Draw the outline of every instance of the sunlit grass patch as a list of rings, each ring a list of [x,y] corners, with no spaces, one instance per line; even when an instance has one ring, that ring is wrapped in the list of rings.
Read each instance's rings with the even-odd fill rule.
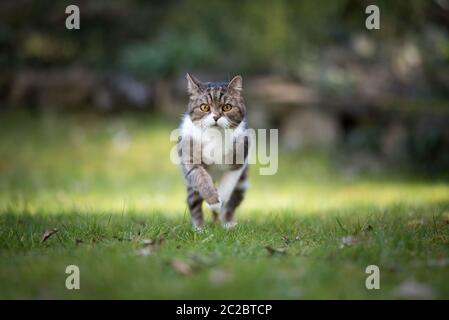
[[[336,298],[398,298],[397,287],[408,281],[416,281],[430,287],[435,297],[449,297],[447,260],[449,256],[449,184],[444,181],[385,174],[346,177],[331,153],[280,154],[278,173],[274,176],[259,176],[256,166],[251,167],[250,189],[242,206],[237,213],[239,224],[234,230],[227,231],[212,223],[207,211],[207,229],[202,233],[192,232],[185,202],[185,187],[178,167],[170,162],[169,154],[173,143],[169,139],[169,133],[178,124],[149,116],[45,116],[7,115],[0,120],[0,297],[11,298]],[[76,263],[81,269],[81,291],[70,291],[65,288],[65,266]],[[365,267],[370,264],[380,265],[381,273],[381,291],[365,289]],[[140,254],[144,243],[150,239],[163,241],[159,246]],[[58,230],[43,242],[42,237],[45,231],[53,228]],[[179,260],[186,268],[179,271]]]

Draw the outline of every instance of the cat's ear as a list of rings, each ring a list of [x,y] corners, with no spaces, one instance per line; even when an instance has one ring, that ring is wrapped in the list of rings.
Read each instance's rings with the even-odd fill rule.
[[[243,87],[242,86],[243,79],[242,78],[240,75],[236,75],[230,80],[227,87],[230,89],[234,90],[238,92],[241,92]]]
[[[186,77],[188,83],[187,90],[188,88],[188,93],[192,95],[194,94],[198,94],[202,89],[202,85],[201,81],[200,81],[190,74],[188,73],[187,72]]]

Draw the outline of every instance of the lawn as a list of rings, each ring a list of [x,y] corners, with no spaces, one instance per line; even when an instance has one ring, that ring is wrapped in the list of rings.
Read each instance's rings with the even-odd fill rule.
[[[63,299],[123,298],[152,299],[176,298],[321,299],[367,299],[420,297],[425,298],[449,298],[449,180],[441,177],[432,179],[391,171],[362,174],[348,174],[343,161],[338,161],[332,152],[280,153],[278,173],[274,176],[259,176],[257,166],[251,168],[251,184],[246,199],[237,214],[239,224],[235,229],[225,230],[212,223],[210,214],[206,212],[207,226],[202,233],[191,231],[182,177],[178,168],[170,162],[170,132],[177,124],[150,116],[121,115],[105,116],[43,114],[39,116],[2,114],[0,121],[0,298]],[[67,265],[77,265],[80,270],[80,290],[68,290],[65,286]],[[380,290],[368,290],[365,286],[367,265],[377,265],[380,270]],[[56,232],[43,241],[44,232],[55,228]]]

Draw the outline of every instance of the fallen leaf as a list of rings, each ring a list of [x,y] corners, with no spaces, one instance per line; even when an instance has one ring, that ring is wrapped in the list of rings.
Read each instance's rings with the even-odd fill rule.
[[[141,248],[135,251],[135,254],[139,256],[146,256],[152,253],[153,250],[158,249],[161,245],[163,243],[164,239],[162,237],[155,240],[151,239],[143,239],[141,242]]]
[[[276,255],[274,254],[281,255],[285,255],[286,253],[286,249],[284,248],[274,248],[270,246],[265,246],[265,248],[271,256],[272,255]]]
[[[164,238],[162,237],[159,238],[155,240],[149,239],[145,239],[141,242],[144,247],[152,247],[154,249],[159,248],[162,244],[164,242]]]
[[[193,267],[198,268],[205,267],[209,267],[213,265],[214,264],[214,260],[212,257],[208,256],[200,255],[196,253],[192,252],[193,253],[189,253],[189,257],[193,264]]]
[[[354,245],[358,243],[359,243],[359,239],[357,237],[349,235],[350,236],[346,236],[342,238],[341,239],[341,247],[350,246]]]
[[[209,279],[212,284],[220,286],[228,282],[232,279],[232,274],[226,271],[222,270],[212,270],[209,274]]]
[[[285,245],[287,246],[292,243],[300,240],[300,237],[299,236],[295,236],[293,240],[289,240],[291,239],[286,235],[284,235],[280,238],[283,240]]]
[[[58,232],[58,229],[54,228],[52,229],[47,229],[43,234],[42,238],[42,242],[44,242],[48,239],[53,235]]]
[[[288,236],[284,235],[283,237],[282,235],[282,239],[287,246],[290,242],[290,238],[289,240]]]
[[[191,266],[187,263],[181,260],[177,259],[173,259],[171,262],[171,264],[174,270],[179,273],[185,275],[190,275],[192,274],[192,270]]]
[[[435,293],[432,287],[426,284],[417,282],[412,280],[408,280],[401,283],[394,291],[394,293],[397,297],[405,299],[432,299],[435,297]]]
[[[155,245],[156,242],[154,240],[150,239],[143,239],[142,241],[142,245],[146,246],[150,246]]]
[[[341,238],[340,241],[341,243],[340,248],[343,248],[347,246],[352,246],[360,243],[369,239],[370,238],[370,234],[367,232],[363,230],[361,230],[363,231],[356,234],[346,236]]]
[[[136,250],[136,255],[141,256],[146,256],[150,254],[151,254],[152,250],[150,247],[146,247]]]
[[[419,226],[424,225],[425,221],[422,219],[414,219],[407,222],[406,226],[410,228],[415,228]]]

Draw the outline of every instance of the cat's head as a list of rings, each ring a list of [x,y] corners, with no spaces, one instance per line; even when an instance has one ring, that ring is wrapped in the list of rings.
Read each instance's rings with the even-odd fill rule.
[[[211,127],[224,128],[224,129],[237,127],[245,118],[246,114],[246,110],[242,96],[242,77],[238,75],[228,82],[219,82],[215,83],[209,82],[204,83],[187,73],[186,77],[188,82],[188,92],[190,96],[187,113],[193,123],[197,126],[206,129]]]

